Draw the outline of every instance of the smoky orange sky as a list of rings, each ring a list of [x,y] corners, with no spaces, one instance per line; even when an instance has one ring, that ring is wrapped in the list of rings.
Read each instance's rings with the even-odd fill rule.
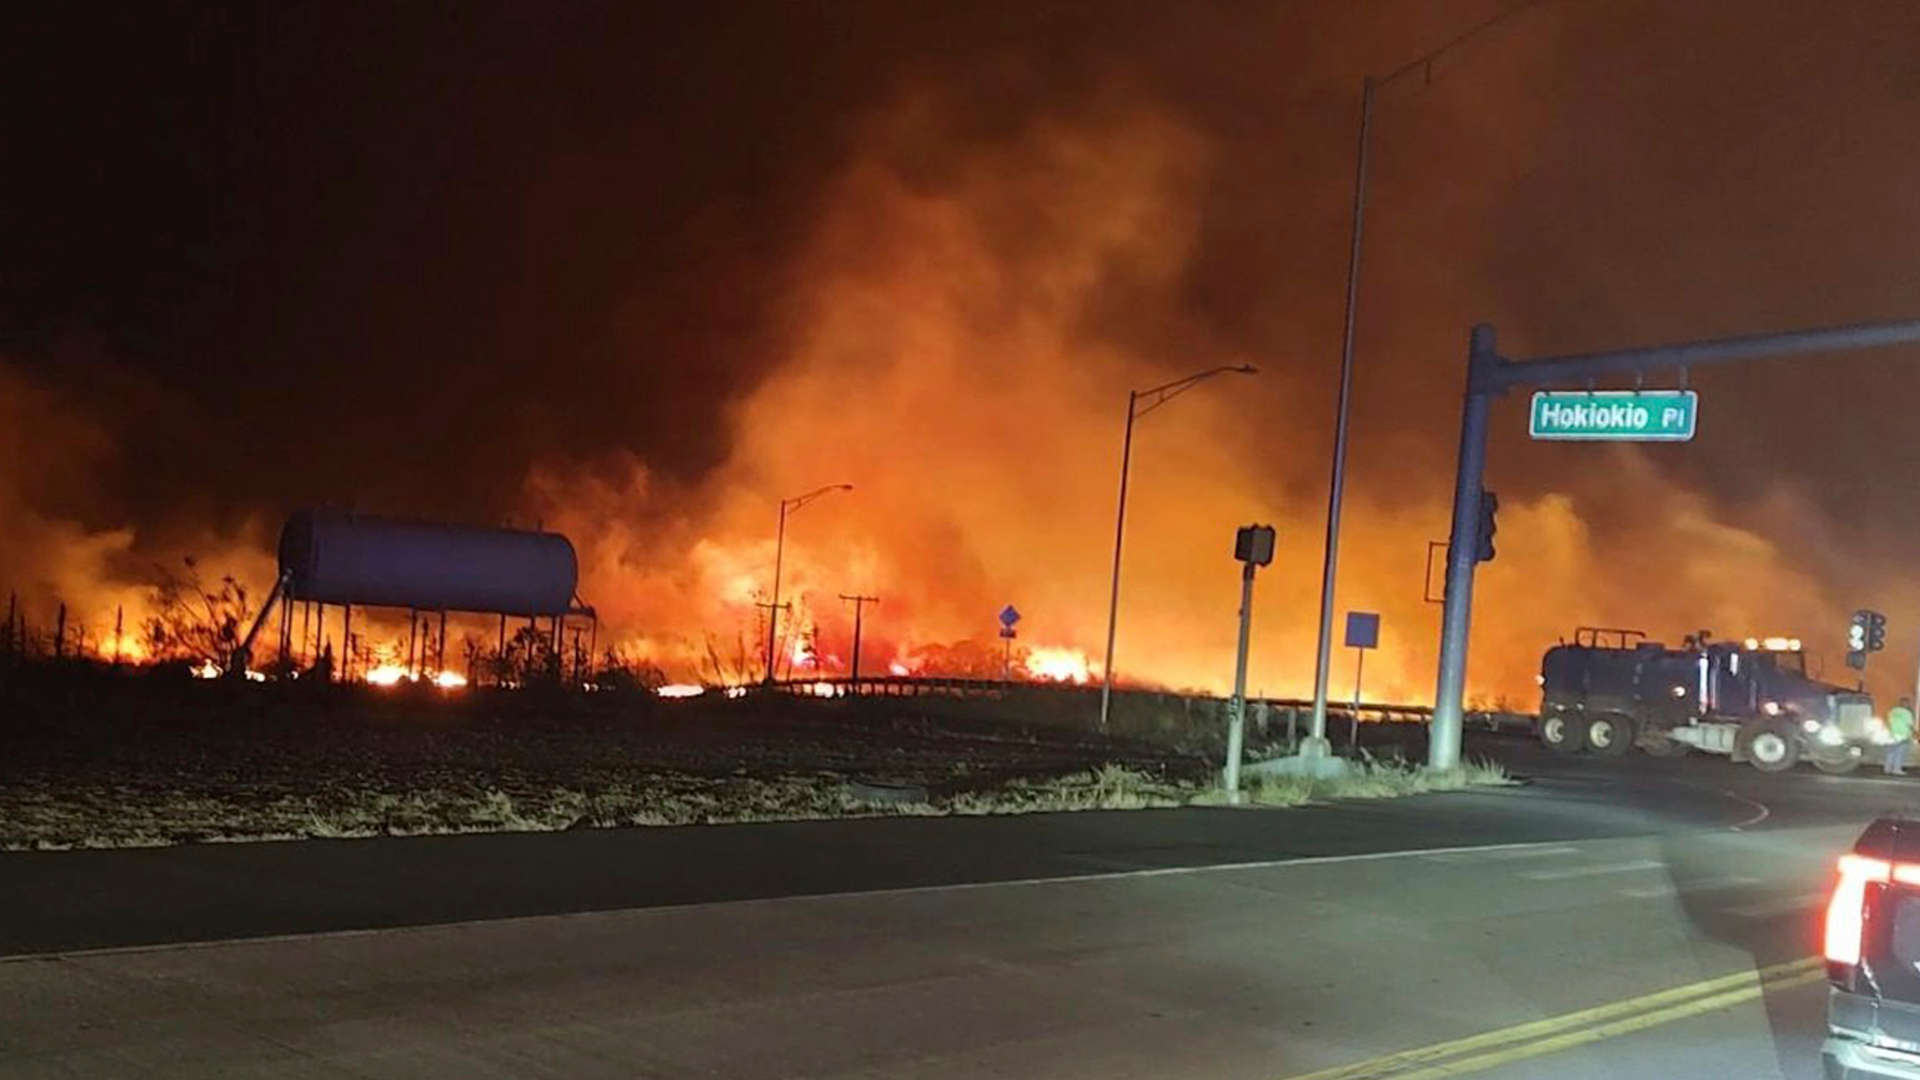
[[[307,504],[558,529],[573,538],[607,639],[697,680],[708,648],[756,651],[780,497],[849,482],[790,517],[783,594],[827,671],[845,664],[852,614],[837,593],[869,593],[866,663],[928,670],[997,648],[995,614],[1009,602],[1024,612],[1020,644],[1100,655],[1126,391],[1224,363],[1262,369],[1210,381],[1140,421],[1135,437],[1116,667],[1122,679],[1220,692],[1230,682],[1238,588],[1233,529],[1271,522],[1280,548],[1257,582],[1250,688],[1276,696],[1310,691],[1360,77],[1389,70],[1509,4],[1446,2],[1052,6],[910,16],[877,5],[808,16],[766,9],[661,26],[607,9],[537,17],[509,4],[449,25],[258,14],[215,58],[229,79],[178,145],[223,163],[180,180],[189,193],[235,193],[237,207],[201,222],[158,195],[150,207],[203,269],[177,283],[164,242],[124,255],[96,236],[119,307],[61,302],[87,288],[87,268],[49,263],[38,306],[15,310],[0,399],[9,469],[0,484],[0,565],[40,620],[62,598],[98,625],[114,603],[140,604],[152,565],[190,553],[265,590],[271,536],[285,510]],[[1360,307],[1351,467],[1337,608],[1383,612],[1382,646],[1366,663],[1369,699],[1430,700],[1439,608],[1422,600],[1426,542],[1444,538],[1468,326],[1492,321],[1511,357],[1915,314],[1920,218],[1910,120],[1920,99],[1920,17],[1906,4],[1603,3],[1548,0],[1379,93]],[[1907,681],[1920,637],[1913,536],[1915,354],[1887,351],[1690,372],[1703,414],[1694,443],[1645,447],[1529,444],[1521,398],[1497,403],[1488,484],[1502,495],[1497,559],[1479,572],[1470,694],[1529,702],[1540,651],[1578,624],[1803,637],[1836,678],[1846,613],[1861,605],[1889,612],[1894,646],[1871,674],[1881,693]],[[394,58],[390,72],[346,71],[347,42]],[[1338,652],[1332,692],[1351,693],[1352,653]],[[293,146],[275,125],[293,118],[320,134]]]

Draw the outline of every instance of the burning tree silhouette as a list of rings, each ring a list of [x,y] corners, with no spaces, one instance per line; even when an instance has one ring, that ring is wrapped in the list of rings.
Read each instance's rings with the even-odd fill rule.
[[[184,571],[174,571],[156,564],[157,581],[153,588],[154,612],[144,623],[143,634],[148,650],[155,659],[207,663],[224,666],[255,615],[245,586],[229,575],[220,577],[217,589],[204,585],[196,558],[183,558]]]

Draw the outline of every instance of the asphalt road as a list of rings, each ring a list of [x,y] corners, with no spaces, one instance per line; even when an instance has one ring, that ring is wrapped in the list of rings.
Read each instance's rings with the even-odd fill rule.
[[[0,1034],[0,1075],[602,1076],[1173,1076],[1320,1077],[1536,1076],[1814,1077],[1823,989],[1807,965],[1832,856],[1875,811],[1907,803],[1920,785],[1871,777],[1766,776],[1721,762],[1557,759],[1517,743],[1475,742],[1533,781],[1509,790],[1293,810],[1180,810],[978,819],[911,819],[0,856]]]

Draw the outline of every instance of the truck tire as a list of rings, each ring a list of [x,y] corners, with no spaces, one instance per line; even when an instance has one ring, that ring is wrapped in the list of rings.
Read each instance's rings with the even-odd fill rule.
[[[1632,748],[1635,737],[1635,726],[1631,717],[1618,713],[1597,713],[1588,718],[1586,739],[1589,750],[1598,755],[1612,757],[1625,756]]]
[[[1788,722],[1777,720],[1751,722],[1741,727],[1737,741],[1739,755],[1761,772],[1776,773],[1790,770],[1798,762],[1800,754],[1799,738]]]
[[[1581,752],[1587,748],[1588,721],[1584,714],[1571,711],[1544,714],[1540,719],[1539,730],[1541,741],[1550,749],[1560,753],[1572,754]]]
[[[1855,771],[1861,763],[1861,757],[1848,752],[1844,747],[1837,751],[1830,751],[1812,757],[1813,763],[1818,770],[1829,775],[1846,775]]]

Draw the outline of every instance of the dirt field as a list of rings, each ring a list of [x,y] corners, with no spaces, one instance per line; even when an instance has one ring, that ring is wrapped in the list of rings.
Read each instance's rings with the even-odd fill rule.
[[[1063,727],[999,720],[992,702],[698,698],[668,702],[643,694],[560,694],[241,685],[146,677],[16,670],[0,687],[0,846],[13,849],[136,845],[204,841],[739,821],[870,813],[985,812],[1177,803],[1211,774],[1203,757],[1143,741],[1092,738]]]

